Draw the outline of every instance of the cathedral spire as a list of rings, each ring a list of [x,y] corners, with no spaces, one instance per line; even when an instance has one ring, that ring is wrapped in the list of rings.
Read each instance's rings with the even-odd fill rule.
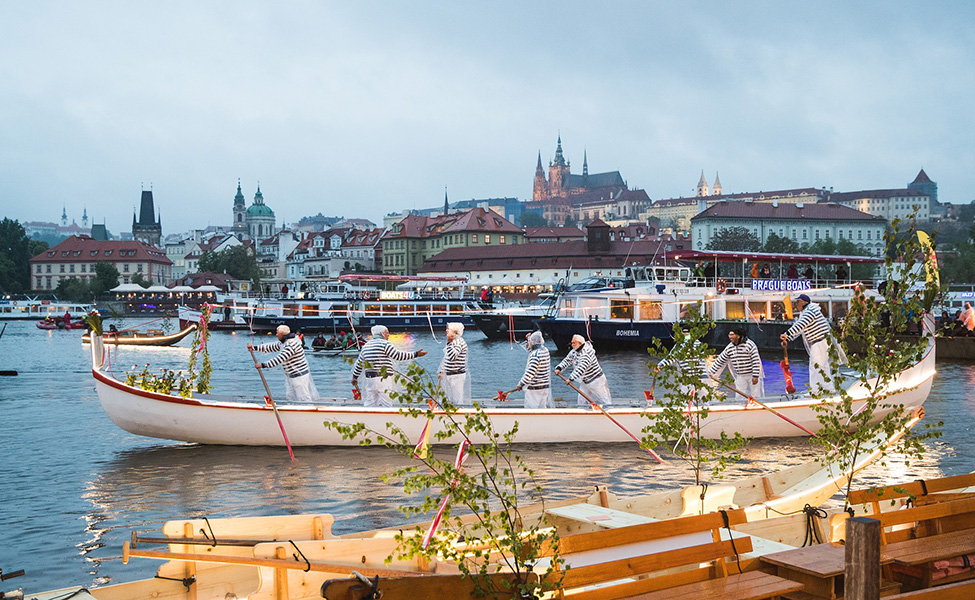
[[[443,215],[447,215],[449,211],[449,206],[447,192],[447,187],[445,186],[444,207]]]
[[[710,196],[709,188],[708,184],[705,178],[703,168],[701,174],[698,184],[696,188],[696,196],[699,197]]]
[[[712,188],[712,195],[722,195],[722,187],[719,176],[717,171],[715,178]]]
[[[538,155],[538,157],[536,169],[536,174],[540,173],[544,173],[543,168],[540,149]]]
[[[558,136],[556,154],[555,153],[554,165],[559,166],[565,166],[565,161],[561,144],[561,138],[560,133]]]
[[[584,148],[584,154],[583,171],[582,173],[583,177],[587,177],[588,175],[587,151]]]

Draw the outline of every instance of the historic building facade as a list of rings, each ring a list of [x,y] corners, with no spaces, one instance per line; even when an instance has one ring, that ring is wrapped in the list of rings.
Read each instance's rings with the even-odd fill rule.
[[[275,212],[266,205],[259,184],[258,184],[252,205],[247,208],[239,180],[237,190],[233,200],[232,215],[232,232],[242,239],[261,241],[277,233]]]
[[[109,262],[119,271],[121,283],[130,283],[131,278],[138,273],[145,279],[157,284],[168,284],[171,280],[172,262],[160,248],[138,241],[97,241],[88,236],[72,236],[30,260],[31,286],[34,291],[47,291],[55,289],[62,279],[80,278],[88,283],[95,277],[95,265],[99,262]]]

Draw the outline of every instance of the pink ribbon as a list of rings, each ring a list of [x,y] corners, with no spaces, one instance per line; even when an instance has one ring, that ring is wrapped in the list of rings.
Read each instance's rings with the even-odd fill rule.
[[[448,504],[451,492],[449,490],[445,495],[441,503],[436,515],[423,539],[422,548],[426,550],[441,522],[442,516]],[[466,452],[471,443],[466,439],[461,445],[458,450],[454,465],[456,470],[460,470],[462,464],[466,456]],[[451,485],[451,491],[457,484],[459,479],[455,479]]]

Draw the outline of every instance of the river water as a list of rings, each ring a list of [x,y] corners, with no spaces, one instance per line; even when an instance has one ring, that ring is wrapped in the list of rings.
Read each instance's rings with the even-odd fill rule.
[[[25,568],[27,575],[0,584],[0,591],[22,586],[28,592],[74,585],[95,586],[151,577],[159,562],[141,558],[122,565],[120,548],[133,531],[158,531],[166,520],[206,516],[211,518],[323,512],[335,515],[334,533],[342,534],[405,522],[397,508],[410,500],[396,485],[383,483],[379,477],[402,466],[406,459],[392,451],[376,448],[296,449],[297,463],[291,463],[284,448],[218,447],[177,443],[133,436],[115,427],[102,412],[91,380],[88,348],[80,343],[80,332],[41,331],[31,322],[12,322],[0,339],[0,370],[18,370],[19,376],[0,378],[0,470],[3,486],[0,513],[0,569],[7,573]],[[692,483],[690,469],[675,460],[660,466],[634,444],[599,444],[523,445],[518,451],[538,475],[547,501],[587,494],[597,485],[608,485],[612,492],[625,496]],[[857,484],[959,474],[975,470],[972,424],[975,413],[975,365],[940,361],[933,390],[925,405],[928,422],[945,421],[943,438],[929,444],[925,459],[909,464],[895,456],[869,470]],[[475,399],[514,387],[523,371],[526,354],[519,346],[487,339],[476,329],[465,334],[470,350]],[[215,392],[260,395],[264,392],[245,345],[274,339],[239,333],[214,333],[209,344]],[[818,451],[805,439],[753,441],[726,479],[766,472],[809,460]],[[650,385],[646,355],[624,352],[599,355],[618,403],[641,398]],[[152,368],[186,368],[190,342],[190,337],[173,348],[122,348],[112,353],[115,376],[149,363]],[[340,358],[308,354],[319,393],[330,396],[349,394],[350,367]],[[434,371],[442,355],[443,334],[425,333],[393,336],[392,340],[401,347],[426,349],[430,354],[417,362]],[[782,390],[779,357],[766,356],[767,392]],[[267,373],[272,392],[284,394],[282,376],[279,369]],[[804,382],[805,365],[792,356],[797,386]],[[560,386],[555,396],[574,397],[572,391]]]

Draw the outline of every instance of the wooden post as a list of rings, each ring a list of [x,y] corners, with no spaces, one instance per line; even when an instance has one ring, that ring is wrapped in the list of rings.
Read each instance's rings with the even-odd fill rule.
[[[846,600],[879,600],[881,575],[880,556],[880,542],[882,526],[880,520],[864,517],[854,517],[846,520],[845,573],[844,596]]]

